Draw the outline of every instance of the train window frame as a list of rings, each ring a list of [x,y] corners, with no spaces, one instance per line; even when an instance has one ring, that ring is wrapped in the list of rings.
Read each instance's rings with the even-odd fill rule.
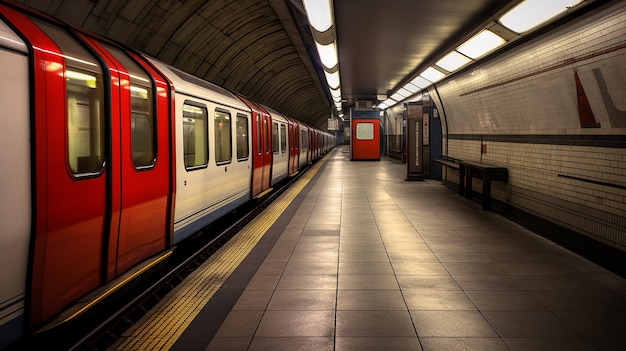
[[[65,118],[64,133],[66,154],[65,160],[67,170],[71,177],[77,180],[101,176],[106,168],[107,152],[107,135],[105,122],[110,114],[105,108],[106,100],[104,87],[106,83],[104,69],[93,54],[64,29],[34,17],[28,17],[52,40],[62,53],[65,62],[62,75],[65,79]]]
[[[257,154],[259,157],[262,153],[262,124],[261,119],[262,119],[260,114],[257,114],[256,118],[256,122],[257,128],[256,127],[257,150]]]
[[[272,148],[273,154],[278,154],[280,153],[279,132],[279,126],[278,122],[273,122],[272,125]]]
[[[183,134],[182,140],[183,146],[183,163],[186,171],[193,171],[207,168],[209,161],[209,130],[208,109],[206,105],[192,100],[184,100],[182,108],[182,121],[183,125],[181,129]],[[192,165],[188,165],[187,146],[185,123],[189,123],[190,124],[193,117],[185,117],[185,106],[189,106],[197,109],[203,112],[202,117],[204,121],[204,126],[200,126],[200,130],[203,132],[204,138],[204,146],[205,158],[203,163],[196,163]],[[199,149],[195,147],[197,135],[194,139],[194,151]],[[199,128],[194,128],[194,132]],[[193,153],[195,156],[196,152]]]
[[[232,116],[230,111],[219,107],[214,110],[213,120],[214,122],[214,142],[215,162],[218,166],[232,163],[232,151],[233,147],[232,128]],[[223,121],[228,121],[228,129],[226,133],[222,133]],[[218,150],[223,150],[224,146],[228,148],[226,153],[220,152],[218,155]],[[221,120],[222,125],[219,124]],[[229,138],[226,141],[225,138]],[[223,157],[227,155],[224,159]]]
[[[287,138],[286,125],[281,123],[280,128],[281,153],[286,153],[287,145]]]
[[[133,59],[121,49],[107,43],[101,44],[122,64],[129,74],[129,88],[131,104],[131,117],[130,121],[131,125],[131,154],[130,158],[136,171],[148,170],[154,168],[156,164],[158,156],[158,143],[157,139],[158,133],[158,127],[156,103],[155,85],[151,76]],[[138,151],[139,146],[136,142],[139,140],[148,143],[148,147]],[[143,124],[147,128],[138,129],[141,120],[148,122]],[[144,104],[138,103],[138,99],[145,100]],[[144,164],[140,164],[143,160]]]
[[[236,117],[236,131],[237,153],[237,161],[245,161],[249,159],[250,151],[248,134],[249,136],[248,116],[238,113]],[[245,128],[244,132],[240,134],[240,126],[244,126]],[[244,141],[245,145],[240,144],[240,141]],[[240,151],[245,151],[245,154],[240,154]]]

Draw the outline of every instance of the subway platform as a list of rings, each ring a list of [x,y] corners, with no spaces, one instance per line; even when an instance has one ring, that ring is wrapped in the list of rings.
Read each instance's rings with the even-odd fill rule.
[[[436,180],[406,182],[406,165],[384,159],[379,162],[351,162],[347,147],[338,147],[318,162],[267,210],[188,278],[123,337],[111,350],[404,350],[552,350],[626,350],[626,280],[574,253],[506,219],[497,213],[483,210],[478,202],[465,199]]]

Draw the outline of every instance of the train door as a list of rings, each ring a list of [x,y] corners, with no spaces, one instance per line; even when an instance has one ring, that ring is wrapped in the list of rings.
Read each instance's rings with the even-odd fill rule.
[[[53,25],[24,15],[0,5],[3,14],[28,40],[35,64],[31,69],[33,135],[35,140],[33,152],[35,172],[33,185],[35,202],[33,212],[36,216],[33,222],[29,287],[30,293],[28,320],[31,328],[40,325],[67,305],[100,285],[102,281],[102,255],[103,229],[110,227],[111,211],[111,199],[107,193],[107,186],[111,181],[107,161],[107,144],[105,137],[110,127],[106,120],[103,68],[96,58],[83,47],[68,33]]]
[[[298,171],[298,167],[299,145],[299,138],[297,137],[299,134],[298,128],[298,124],[290,118],[288,118],[288,122],[289,150],[289,166],[288,175],[295,175]]]
[[[118,68],[111,75],[119,75],[119,111],[113,111],[112,115],[113,119],[119,119],[119,134],[119,139],[112,142],[120,146],[119,153],[113,154],[113,162],[119,172],[120,204],[119,224],[117,231],[111,230],[108,248],[108,260],[107,281],[116,277],[141,261],[165,249],[169,243],[169,222],[170,162],[168,91],[166,83],[161,80],[158,83],[162,94],[157,94],[157,83],[148,72],[122,50],[112,45],[103,43],[104,50],[93,40],[93,45],[110,61],[109,66]]]
[[[238,95],[241,100],[251,108],[252,112],[252,146],[253,144],[252,160],[253,168],[251,186],[251,197],[257,197],[261,196],[270,189],[271,175],[270,173],[271,169],[272,156],[269,143],[271,136],[269,133],[270,122],[269,124],[269,114],[262,110],[257,104],[242,96]]]

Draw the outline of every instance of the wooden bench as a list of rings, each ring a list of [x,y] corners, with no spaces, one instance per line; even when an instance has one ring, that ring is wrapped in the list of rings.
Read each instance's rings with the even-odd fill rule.
[[[471,199],[473,191],[472,186],[472,178],[481,179],[483,183],[482,196],[482,208],[487,211],[491,206],[491,181],[502,181],[506,182],[508,179],[508,169],[505,167],[491,165],[479,162],[465,161],[459,161],[459,194],[464,195],[467,199]]]
[[[457,170],[459,170],[459,163],[461,160],[447,156],[442,155],[440,159],[435,159],[434,162],[438,163],[444,166]]]

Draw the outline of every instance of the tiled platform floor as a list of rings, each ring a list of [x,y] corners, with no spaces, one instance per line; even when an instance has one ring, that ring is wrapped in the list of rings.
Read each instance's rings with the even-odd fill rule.
[[[492,212],[482,211],[479,202],[467,200],[442,185],[440,181],[404,182],[405,165],[386,160],[378,162],[351,162],[348,154],[339,149],[333,153],[306,198],[216,334],[207,350],[512,350],[626,350],[626,280]]]

